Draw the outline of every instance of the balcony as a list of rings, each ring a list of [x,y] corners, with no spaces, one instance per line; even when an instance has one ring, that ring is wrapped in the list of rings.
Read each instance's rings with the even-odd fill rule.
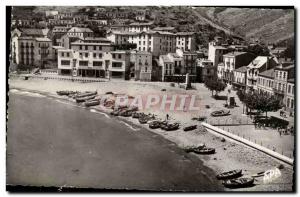
[[[274,93],[281,94],[285,94],[285,91],[284,90],[280,90],[276,88],[273,88]]]

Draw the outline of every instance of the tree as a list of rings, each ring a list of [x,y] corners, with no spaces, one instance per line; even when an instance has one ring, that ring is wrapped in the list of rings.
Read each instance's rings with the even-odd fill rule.
[[[256,110],[260,112],[264,112],[266,117],[267,117],[267,112],[272,111],[276,111],[280,109],[282,107],[281,100],[275,96],[271,96],[265,93],[249,92],[247,93],[245,93],[244,98],[245,103],[247,107],[251,110]]]
[[[216,76],[211,78],[206,78],[204,81],[205,88],[206,87],[212,92],[212,96],[214,96],[213,93],[215,90],[215,95],[216,97],[218,93],[225,90],[226,86],[227,86],[223,81],[219,79]]]

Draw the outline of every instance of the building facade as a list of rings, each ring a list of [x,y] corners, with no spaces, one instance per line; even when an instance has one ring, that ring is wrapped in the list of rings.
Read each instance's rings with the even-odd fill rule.
[[[152,55],[150,52],[142,51],[136,51],[136,53],[134,53],[134,60],[135,80],[146,81],[151,81],[152,69]]]
[[[193,32],[177,32],[176,35],[176,48],[185,51],[195,51],[196,49],[195,33]]]
[[[247,67],[247,79],[246,84],[247,88],[253,90],[257,90],[257,84],[258,74],[264,71],[268,70],[277,66],[277,64],[273,57],[265,56],[257,56]]]
[[[232,83],[234,80],[234,75],[233,71],[238,68],[248,65],[255,57],[255,55],[250,53],[244,52],[229,52],[231,53],[224,54],[223,57],[223,67],[220,66],[220,69],[218,69],[221,73],[220,75],[222,80],[223,79],[225,82]]]
[[[246,90],[247,76],[247,66],[243,66],[237,69],[233,70],[234,79],[232,83],[235,88],[240,88],[244,90]]]

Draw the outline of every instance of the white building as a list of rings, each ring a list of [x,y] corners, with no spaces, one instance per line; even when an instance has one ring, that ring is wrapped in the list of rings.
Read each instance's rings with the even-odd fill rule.
[[[185,51],[195,51],[196,49],[195,33],[193,32],[177,32],[176,35],[176,48]]]
[[[86,37],[93,37],[93,35],[94,35],[92,30],[88,28],[74,27],[73,27],[66,33],[70,36],[74,36],[83,38]]]
[[[277,64],[274,59],[273,57],[263,56],[257,56],[247,67],[247,79],[246,84],[247,88],[250,88],[254,90],[257,90],[257,84],[258,74],[264,71],[268,70],[277,66]]]
[[[58,64],[59,74],[87,77],[117,78],[121,78],[125,79],[125,75],[129,67],[130,59],[130,54],[126,51],[114,51],[110,43],[104,42],[85,42],[85,40],[78,40],[78,41],[71,43],[71,49],[58,49]]]
[[[218,66],[219,64],[219,63],[223,62],[223,55],[227,52],[227,48],[219,45],[215,42],[211,42],[209,43],[208,54],[208,59],[213,62],[214,66]]]
[[[147,23],[131,23],[129,26],[129,32],[136,32],[149,31],[151,27],[153,24],[153,22],[149,22]]]

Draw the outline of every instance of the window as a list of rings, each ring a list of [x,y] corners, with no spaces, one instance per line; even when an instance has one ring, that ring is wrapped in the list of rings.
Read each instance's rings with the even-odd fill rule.
[[[93,66],[102,66],[102,61],[93,61]]]
[[[85,53],[85,57],[88,57],[88,53]]]
[[[113,62],[112,65],[112,67],[117,68],[121,68],[122,67],[122,63],[120,62]]]
[[[92,47],[94,48],[95,51],[97,47],[96,46]]]
[[[79,49],[82,50],[82,46],[80,45],[79,44]]]
[[[61,65],[63,65],[67,66],[68,65],[69,67],[70,63],[70,60],[61,60]]]
[[[98,54],[99,58],[102,58],[102,53],[100,53]]]
[[[64,52],[63,53],[62,51],[61,56],[64,57]],[[39,53],[40,55],[40,50]]]
[[[118,54],[118,58],[121,59],[122,57],[122,55],[120,54]]]
[[[66,53],[68,58],[69,56],[70,58],[70,53]]]
[[[115,54],[112,54],[112,58],[116,59],[114,58],[116,58]]]
[[[291,108],[294,108],[294,101],[295,100],[291,99]]]
[[[88,66],[88,61],[79,61],[79,66]]]
[[[96,55],[98,54],[94,53],[93,52],[93,57],[96,58]]]
[[[85,46],[85,50],[88,50],[88,46]]]

